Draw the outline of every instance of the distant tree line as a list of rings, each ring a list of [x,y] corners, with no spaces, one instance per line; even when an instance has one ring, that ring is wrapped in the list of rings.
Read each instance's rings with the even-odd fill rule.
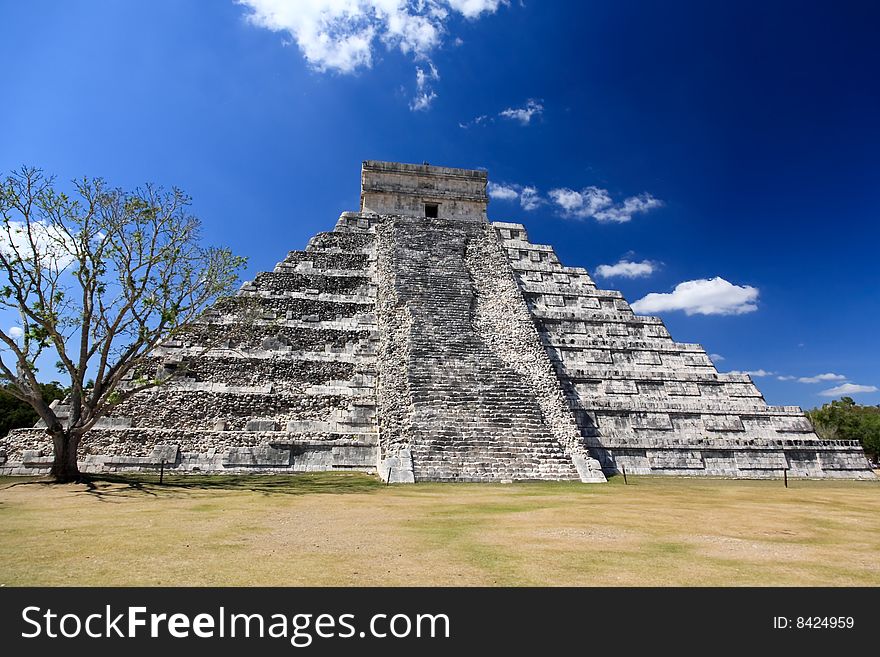
[[[825,404],[820,408],[815,408],[806,412],[818,435],[823,439],[838,440],[855,440],[860,442],[867,453],[876,462],[880,456],[880,406],[864,406],[856,404],[852,398],[847,397]]]
[[[40,418],[32,405],[13,396],[4,387],[0,387],[0,437],[6,436],[12,429],[33,427]],[[39,384],[42,398],[46,404],[50,404],[54,401],[63,399],[69,393],[69,388],[64,388],[57,380],[52,382]]]

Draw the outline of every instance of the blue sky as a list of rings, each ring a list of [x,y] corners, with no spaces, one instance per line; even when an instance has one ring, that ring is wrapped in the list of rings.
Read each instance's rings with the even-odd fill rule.
[[[31,163],[64,179],[97,174],[124,188],[150,181],[181,187],[191,194],[210,243],[229,245],[250,259],[248,275],[267,269],[318,231],[331,229],[340,211],[357,209],[361,160],[377,159],[487,168],[493,185],[490,219],[525,222],[533,241],[554,244],[564,264],[608,272],[599,285],[620,290],[638,307],[662,316],[676,340],[702,343],[724,370],[751,371],[769,403],[814,406],[829,400],[820,393],[845,383],[875,390],[852,395],[862,403],[880,404],[878,228],[880,165],[879,4],[864,2],[499,2],[495,0],[348,0],[349,14],[333,13],[345,1],[283,0],[0,1],[0,58],[6,63],[0,112],[0,171]]]

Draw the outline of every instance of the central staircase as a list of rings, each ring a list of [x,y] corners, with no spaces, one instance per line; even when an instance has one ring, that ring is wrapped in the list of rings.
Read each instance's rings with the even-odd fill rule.
[[[397,218],[393,229],[395,286],[398,302],[406,305],[411,316],[409,361],[407,375],[412,404],[411,427],[411,449],[415,481],[495,481],[507,479],[580,480],[576,467],[545,423],[538,401],[527,383],[493,352],[474,328],[475,289],[464,257],[468,240],[483,237],[479,225],[439,219]]]

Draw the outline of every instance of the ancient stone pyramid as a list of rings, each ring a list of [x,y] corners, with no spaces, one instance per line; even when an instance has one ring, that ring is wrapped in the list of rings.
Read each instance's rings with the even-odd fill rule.
[[[779,478],[786,468],[791,476],[869,478],[874,476],[858,443],[819,440],[799,407],[768,406],[748,375],[719,373],[700,345],[674,342],[659,317],[636,316],[619,292],[598,289],[585,270],[561,265],[551,246],[530,243],[522,224],[487,221],[486,172],[430,166],[364,161],[360,212],[343,212],[332,232],[323,233],[241,288],[238,299],[251,301],[258,311],[244,319],[234,305],[214,307],[194,330],[157,350],[157,366],[181,372],[172,384],[139,394],[85,436],[82,467],[85,471],[166,468],[178,471],[233,472],[357,469],[375,471],[391,482],[543,479],[600,482],[613,472]],[[51,447],[43,430],[16,430],[0,444],[0,472],[43,472],[51,460]]]

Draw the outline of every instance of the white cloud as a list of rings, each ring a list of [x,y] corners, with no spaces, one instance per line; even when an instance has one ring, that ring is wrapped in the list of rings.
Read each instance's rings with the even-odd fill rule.
[[[520,196],[520,203],[522,208],[527,211],[532,211],[536,209],[544,203],[543,199],[539,196],[538,191],[535,187],[527,186],[522,189]]]
[[[16,340],[22,337],[24,333],[22,328],[18,326],[11,326],[7,331],[8,336]]]
[[[476,19],[485,14],[493,14],[506,0],[236,0],[250,11],[246,18],[254,25],[287,35],[298,47],[310,66],[321,72],[331,71],[347,74],[372,66],[376,43],[381,43],[389,50],[396,49],[418,62],[427,61],[431,69],[430,54],[442,44],[450,17],[456,13],[468,19]],[[410,104],[413,110],[426,110],[437,95],[428,86],[419,89]]]
[[[789,375],[779,375],[781,376],[777,376],[777,380],[782,381],[786,381],[795,380],[797,377]]]
[[[447,0],[448,4],[455,10],[463,14],[466,18],[473,19],[478,17],[485,12],[494,13],[501,4],[507,4],[507,0]]]
[[[580,192],[566,188],[558,188],[550,191],[549,196],[565,213],[580,217],[590,217],[596,212],[612,204],[611,198],[607,191],[591,185]]]
[[[510,120],[518,121],[521,125],[526,126],[530,124],[533,117],[537,116],[543,113],[544,108],[543,101],[532,99],[528,99],[523,107],[517,108],[507,108],[493,115],[486,114],[480,115],[466,122],[460,122],[459,127],[465,129],[484,124],[494,123],[498,117]]]
[[[626,198],[622,205],[612,206],[597,212],[592,216],[599,221],[626,222],[630,221],[633,215],[639,213],[643,213],[662,206],[662,202],[646,192],[638,196]]]
[[[439,79],[439,74],[435,66],[429,60],[427,70],[420,67],[416,67],[416,80],[417,90],[416,95],[410,103],[410,109],[414,111],[424,111],[430,108],[431,104],[437,95],[430,86],[430,81],[435,81]]]
[[[459,127],[463,129],[468,129],[474,126],[480,125],[486,122],[492,122],[494,118],[484,114],[476,117],[470,121],[466,122],[459,122]]]
[[[739,370],[735,370],[728,372],[731,374],[748,375],[752,377],[765,377],[774,375],[775,373],[771,371],[767,371],[763,369],[759,369],[757,370],[747,370],[743,371]]]
[[[630,305],[637,314],[648,314],[682,309],[687,315],[699,314],[708,315],[736,315],[756,311],[759,291],[756,287],[735,285],[720,277],[709,279],[702,279],[687,281],[678,284],[671,293],[651,293]]]
[[[862,385],[850,383],[845,383],[838,386],[833,387],[818,393],[819,395],[829,397],[848,395],[859,393],[865,393],[878,392],[878,387],[871,385]]]
[[[634,262],[622,259],[613,265],[608,265],[604,264],[596,266],[595,273],[597,276],[605,278],[620,277],[631,279],[649,276],[656,271],[657,265],[650,261]]]
[[[542,102],[534,99],[528,99],[524,107],[518,108],[508,108],[499,112],[499,116],[507,119],[519,121],[523,125],[528,125],[531,121],[533,117],[542,114],[544,109]]]
[[[488,195],[493,199],[504,201],[514,201],[519,198],[521,207],[527,211],[533,211],[546,202],[540,196],[537,188],[530,186],[523,186],[516,184],[497,184],[490,181],[487,188]]]
[[[559,188],[551,190],[549,194],[550,199],[559,206],[564,215],[579,218],[587,218],[592,217],[601,222],[615,222],[622,223],[630,221],[635,213],[643,213],[662,206],[663,202],[647,193],[627,198],[621,203],[615,204],[607,190],[594,186],[590,186],[578,191],[567,188]]]
[[[566,215],[580,218],[593,217],[599,221],[625,222],[630,220],[633,214],[646,211],[661,206],[662,202],[648,194],[627,198],[620,204],[615,204],[607,190],[592,186],[579,191],[563,188],[552,189],[545,199],[536,187],[513,184],[489,182],[488,191],[491,198],[506,201],[512,201],[519,197],[522,208],[527,211],[532,211],[549,202],[556,204]],[[487,118],[481,115],[472,124],[480,122]],[[631,263],[644,265],[654,263]],[[468,126],[460,124],[463,128]]]
[[[844,381],[848,378],[843,375],[832,373],[823,373],[825,374],[820,374],[810,377],[801,377],[796,380],[802,383],[816,383],[830,381]]]
[[[710,354],[709,353],[709,358],[714,362],[721,362],[725,360],[726,360],[725,357],[720,354],[714,353]]]
[[[488,195],[493,199],[509,201],[516,200],[519,196],[518,186],[514,186],[502,184],[497,184],[490,181],[487,188]]]
[[[30,226],[30,237],[28,233],[28,226],[25,222],[9,220],[8,227],[0,222],[0,250],[8,257],[20,257],[24,260],[33,260],[35,254],[31,244],[32,239],[38,257],[45,267],[55,267],[61,270],[70,265],[75,260],[72,254],[75,250],[70,238],[59,229],[42,221],[31,221]]]

